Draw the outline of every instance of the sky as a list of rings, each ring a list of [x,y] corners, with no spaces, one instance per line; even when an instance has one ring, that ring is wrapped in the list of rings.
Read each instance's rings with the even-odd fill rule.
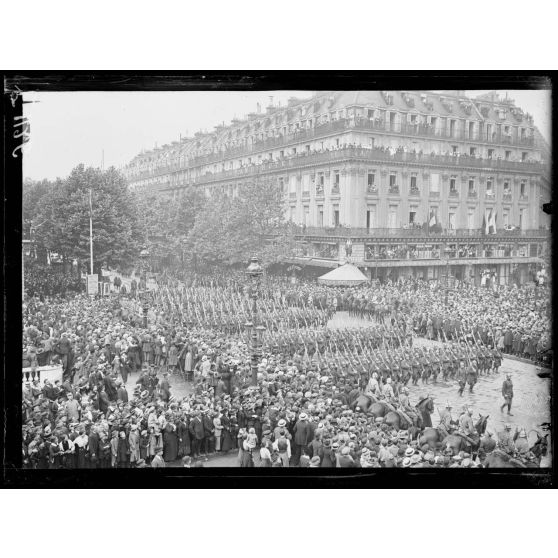
[[[64,178],[79,164],[100,167],[104,159],[104,167],[122,167],[140,152],[180,139],[180,135],[188,137],[201,130],[210,131],[221,122],[228,124],[233,117],[240,118],[250,112],[256,112],[259,102],[263,113],[273,95],[273,104],[285,106],[289,97],[309,98],[311,91],[228,92],[69,92],[57,93],[29,92],[24,94],[24,101],[34,101],[24,105],[24,113],[30,120],[31,138],[24,148],[23,165],[23,176],[34,180]],[[533,115],[535,124],[550,143],[551,108],[549,90],[512,91],[507,90],[508,96],[515,99],[517,105]],[[473,96],[487,91],[467,91]],[[505,96],[506,90],[499,93]]]

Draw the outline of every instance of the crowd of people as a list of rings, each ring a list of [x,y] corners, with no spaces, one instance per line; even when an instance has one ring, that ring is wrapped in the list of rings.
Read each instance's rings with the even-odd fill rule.
[[[538,464],[545,457],[542,443],[535,447],[528,445],[525,431],[495,433],[472,424],[470,409],[446,425],[444,433],[459,438],[450,448],[441,437],[424,439],[431,422],[427,386],[439,374],[456,381],[461,394],[467,383],[472,391],[478,374],[496,372],[501,362],[501,350],[531,355],[534,340],[516,344],[514,335],[538,335],[537,348],[550,329],[544,308],[527,289],[501,289],[497,298],[488,290],[465,288],[455,293],[447,307],[435,286],[412,281],[372,288],[332,289],[309,282],[292,285],[285,279],[265,278],[262,283],[259,318],[268,324],[254,386],[250,342],[246,331],[226,328],[226,315],[240,308],[222,305],[216,293],[227,288],[238,294],[239,307],[249,303],[242,279],[233,273],[211,279],[211,284],[187,286],[167,276],[152,303],[146,329],[140,307],[131,294],[91,299],[84,296],[27,298],[24,304],[23,455],[25,466],[32,468],[162,467],[168,464],[200,467],[209,455],[236,452],[238,466],[381,467],[466,467],[489,466],[497,456],[501,463]],[[312,312],[325,312],[324,317],[342,309],[371,318],[370,330],[328,331],[321,320],[308,324],[304,318]],[[42,379],[37,367],[53,362],[61,365],[64,377],[51,383]],[[443,349],[424,351],[412,345],[417,335],[444,341]],[[183,374],[189,387],[187,395],[173,395],[173,374]],[[420,383],[426,391],[411,405],[407,386]],[[298,308],[304,324],[288,325],[283,318]]]
[[[24,279],[24,285],[27,293],[31,296],[64,296],[84,291],[84,285],[78,276],[74,273],[69,273],[65,272],[62,264],[50,265],[42,265],[30,259],[26,264]]]

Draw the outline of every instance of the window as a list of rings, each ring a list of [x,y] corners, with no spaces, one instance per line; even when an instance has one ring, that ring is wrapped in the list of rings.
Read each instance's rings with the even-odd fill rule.
[[[468,183],[468,187],[469,193],[474,193],[475,191],[475,182],[474,178],[469,178]]]
[[[468,211],[467,218],[467,228],[470,229],[474,229],[474,211],[473,209],[469,209]]]
[[[473,138],[474,134],[474,122],[469,122],[469,138],[471,139],[475,139]]]
[[[339,138],[336,138],[335,143],[336,141],[336,147],[339,147],[340,143]]]
[[[469,155],[472,157],[475,157],[476,155],[476,148],[474,147],[470,147],[469,151]]]
[[[494,157],[494,149],[488,149],[488,158],[491,159]]]
[[[455,176],[451,176],[450,179],[450,192],[457,192],[457,187],[456,185],[457,181],[457,177]]]
[[[528,153],[529,152],[522,152],[521,159],[522,163],[523,162],[527,161]]]
[[[271,151],[269,154],[269,158],[272,162],[273,158],[273,154]]]
[[[369,119],[373,119],[374,117],[374,111],[373,109],[369,109],[368,108],[367,113]]]
[[[389,207],[388,222],[388,228],[390,228],[394,229],[398,227],[397,222],[397,214],[398,206],[396,205],[390,205]]]
[[[297,148],[295,147],[292,148],[292,153],[295,154],[297,153]]]
[[[456,214],[455,209],[451,209],[448,215],[448,228],[453,231],[456,227]]]
[[[317,216],[317,226],[319,227],[323,227],[324,225],[324,211],[323,206],[318,206],[317,211],[318,209]]]
[[[450,120],[450,137],[455,137],[456,127],[456,121],[454,120]]]
[[[284,158],[284,150],[281,150],[280,153],[280,158]]]
[[[339,211],[339,206],[337,205],[336,204],[333,208],[334,226],[337,227],[338,227],[340,223],[339,216],[340,218]]]
[[[340,184],[340,176],[339,171],[334,171],[334,185],[336,189],[338,189]]]
[[[520,196],[525,196],[526,194],[526,183],[522,181],[520,184]]]
[[[396,174],[394,173],[390,173],[389,178],[389,186],[392,187],[396,185]]]
[[[519,210],[519,226],[521,230],[524,230],[526,227],[525,212],[525,208],[523,208]]]
[[[439,182],[440,175],[436,173],[433,173],[429,176],[431,176],[430,187],[430,192],[439,193],[440,189]]]
[[[410,208],[409,215],[409,225],[412,225],[416,223],[417,210],[418,209],[414,206]]]
[[[508,227],[510,225],[509,218],[509,212],[508,210],[504,210],[502,220],[503,218],[503,223],[504,227]]]
[[[376,206],[368,206],[367,213],[367,222],[366,226],[369,230],[369,228],[374,228],[377,226],[376,219]]]
[[[458,146],[454,145],[451,146],[452,150],[452,154],[457,154],[458,150]]]
[[[504,194],[510,193],[510,185],[508,180],[504,181],[503,186]]]
[[[488,178],[486,184],[486,194],[490,196],[494,195],[493,184],[493,178]]]
[[[305,149],[308,154],[310,151],[310,146],[309,144],[305,146]]]
[[[508,160],[509,161],[511,157],[511,151],[507,150],[505,152],[505,160]]]
[[[375,185],[375,173],[373,172],[368,172],[367,179],[367,184],[370,188],[371,187]]]

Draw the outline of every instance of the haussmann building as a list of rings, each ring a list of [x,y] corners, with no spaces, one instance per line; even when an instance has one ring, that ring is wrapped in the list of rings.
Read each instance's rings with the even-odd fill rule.
[[[285,194],[286,217],[296,225],[297,255],[291,261],[309,273],[321,273],[344,262],[349,249],[352,261],[371,278],[396,280],[400,277],[441,278],[448,270],[454,278],[484,285],[487,279],[500,284],[528,282],[549,253],[550,220],[540,207],[550,200],[550,150],[528,113],[495,92],[470,98],[461,91],[323,91],[307,99],[289,99],[287,106],[271,105],[214,129],[137,155],[123,170],[132,188],[155,190],[166,196],[181,196],[188,184],[203,189],[207,197],[218,190],[234,196],[244,181],[273,180]]]

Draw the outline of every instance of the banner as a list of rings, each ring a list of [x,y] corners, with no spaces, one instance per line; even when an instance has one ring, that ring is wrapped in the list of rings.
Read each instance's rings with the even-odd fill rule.
[[[98,274],[88,274],[86,283],[87,287],[87,295],[92,296],[94,296],[98,294],[99,287],[98,286]]]

